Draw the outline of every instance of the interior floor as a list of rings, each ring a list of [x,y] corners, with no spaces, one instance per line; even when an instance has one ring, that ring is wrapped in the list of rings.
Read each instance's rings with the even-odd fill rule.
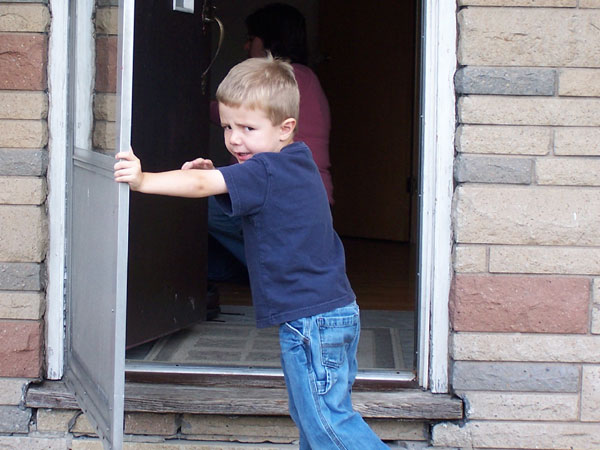
[[[347,262],[347,271],[361,310],[361,338],[358,353],[359,370],[413,370],[415,342],[415,296],[411,288],[409,264],[410,259],[409,246],[404,243],[363,239],[343,238]],[[249,286],[245,283],[234,283],[220,282],[218,286],[220,295],[221,313],[216,319],[201,323],[128,351],[127,359],[139,361],[166,362],[204,366],[265,367],[274,368],[280,367],[277,327],[256,330]]]

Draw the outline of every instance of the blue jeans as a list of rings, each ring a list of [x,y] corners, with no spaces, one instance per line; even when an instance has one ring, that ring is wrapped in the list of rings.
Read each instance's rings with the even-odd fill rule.
[[[388,449],[357,412],[353,410],[351,402],[351,392],[357,371],[356,353],[360,334],[360,319],[358,305],[355,303],[321,314],[281,324],[279,329],[282,365],[288,392],[290,414],[300,431],[300,450],[326,450],[330,449],[365,450]]]

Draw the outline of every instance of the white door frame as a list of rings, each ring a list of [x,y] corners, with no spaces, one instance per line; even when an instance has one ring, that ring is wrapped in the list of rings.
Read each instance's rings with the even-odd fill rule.
[[[454,0],[423,0],[423,62],[425,69],[423,74],[422,123],[422,190],[421,195],[419,283],[420,309],[418,376],[420,385],[434,392],[448,392],[448,339],[449,331],[448,302],[452,272],[451,259],[452,240],[451,227],[451,213],[453,182],[452,172],[454,149],[455,111],[455,94],[453,80],[456,64],[456,6]],[[64,354],[64,307],[66,171],[68,134],[70,127],[67,114],[68,86],[66,68],[68,52],[69,25],[68,2],[61,0],[50,0],[52,15],[50,31],[48,66],[49,114],[49,165],[48,172],[49,248],[47,262],[48,277],[46,327],[46,359],[48,379],[59,379],[63,376]]]

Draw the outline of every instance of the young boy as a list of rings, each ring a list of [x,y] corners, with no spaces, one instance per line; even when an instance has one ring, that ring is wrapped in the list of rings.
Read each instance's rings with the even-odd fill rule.
[[[359,310],[345,272],[344,251],[340,240],[333,229],[328,198],[319,173],[307,145],[293,140],[298,114],[299,94],[292,67],[288,63],[268,57],[248,59],[234,67],[219,86],[217,96],[226,147],[240,164],[215,169],[210,160],[196,160],[183,166],[197,168],[157,173],[142,172],[139,159],[131,151],[118,153],[114,180],[128,183],[133,190],[146,193],[188,197],[204,197],[215,195],[219,204],[227,214],[241,217],[254,307],[258,327],[279,326],[282,365],[288,392],[290,414],[300,430],[300,449],[351,449],[370,450],[388,448],[352,408],[350,394],[357,370],[356,353],[360,331]]]

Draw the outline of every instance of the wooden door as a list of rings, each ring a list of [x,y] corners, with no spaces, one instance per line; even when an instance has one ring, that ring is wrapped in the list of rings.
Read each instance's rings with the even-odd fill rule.
[[[210,59],[209,33],[202,19],[201,2],[197,0],[194,13],[173,11],[173,2],[166,0],[145,0],[136,2],[135,16],[132,135],[132,145],[146,171],[160,171],[180,168],[184,161],[208,154],[208,97],[201,90],[201,76]],[[127,346],[131,347],[171,333],[203,319],[206,311],[206,201],[147,195],[131,193],[127,322]]]
[[[324,59],[317,69],[331,106],[332,124],[330,149],[335,202],[333,211],[336,230],[343,236],[409,241],[411,198],[409,188],[413,145],[415,41],[415,3],[390,0],[376,2],[328,0],[320,2],[319,31],[319,43]]]

